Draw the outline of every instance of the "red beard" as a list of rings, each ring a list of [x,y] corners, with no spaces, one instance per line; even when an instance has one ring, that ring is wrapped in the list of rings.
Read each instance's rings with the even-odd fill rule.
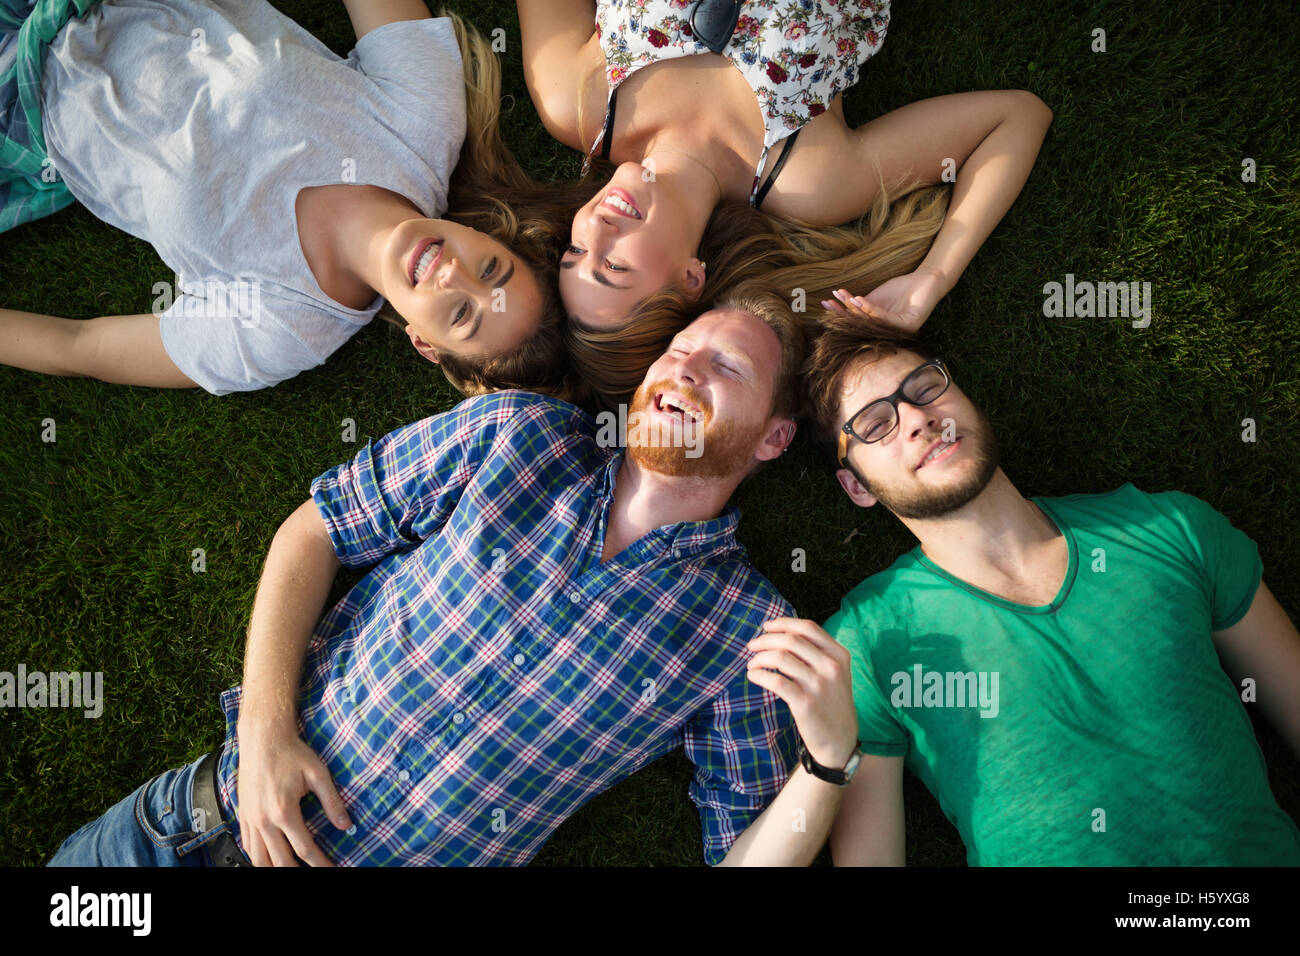
[[[678,386],[666,380],[639,387],[629,408],[626,442],[629,457],[636,465],[649,471],[674,477],[725,478],[738,474],[751,463],[758,442],[767,426],[764,421],[744,430],[730,423],[713,424],[713,409],[704,397],[689,385]],[[695,422],[683,417],[683,421],[675,423],[654,408],[653,395],[664,391],[674,392],[701,410],[703,420]]]

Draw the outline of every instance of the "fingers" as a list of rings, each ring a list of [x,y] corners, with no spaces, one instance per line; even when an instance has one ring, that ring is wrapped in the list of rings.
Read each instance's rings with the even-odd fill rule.
[[[761,650],[776,647],[783,647],[792,651],[796,650],[798,639],[802,639],[822,653],[836,660],[847,663],[850,656],[848,650],[832,638],[816,623],[807,619],[787,618],[777,618],[764,623],[762,633],[748,643],[752,650]],[[778,640],[783,635],[793,638],[795,643]]]
[[[291,817],[282,824],[282,832],[287,838],[298,858],[313,867],[330,867],[335,866],[319,847],[306,827],[300,811],[295,818]]]
[[[803,685],[811,684],[817,675],[811,664],[790,652],[783,650],[767,650],[754,655],[747,663],[749,669],[765,669],[774,670]]]
[[[313,764],[304,768],[304,776],[309,790],[316,795],[331,822],[337,829],[346,830],[352,825],[344,803],[333,783],[332,778],[324,764],[317,758]]]
[[[296,867],[298,864],[288,843],[280,831],[273,828],[269,828],[262,831],[262,837],[270,859],[269,865],[279,867]]]
[[[888,310],[875,305],[863,297],[854,295],[845,289],[834,290],[835,300],[822,300],[821,304],[824,309],[839,315],[881,321],[887,320],[889,314]]]
[[[751,668],[747,673],[748,680],[757,685],[772,692],[788,705],[792,705],[792,700],[798,693],[798,687],[791,681],[777,672],[758,668]]]

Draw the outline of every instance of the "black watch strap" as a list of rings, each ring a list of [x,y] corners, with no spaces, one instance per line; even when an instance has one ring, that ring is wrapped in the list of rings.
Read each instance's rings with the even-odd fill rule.
[[[798,739],[798,752],[801,765],[810,774],[826,782],[841,786],[849,785],[861,759],[860,740],[855,747],[855,750],[845,767],[841,769],[830,768],[818,763],[813,759],[800,735]]]

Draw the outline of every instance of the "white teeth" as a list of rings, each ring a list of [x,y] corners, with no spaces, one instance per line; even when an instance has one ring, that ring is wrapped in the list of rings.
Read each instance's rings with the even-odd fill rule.
[[[684,419],[687,417],[694,419],[695,415],[684,407],[668,397],[661,396],[659,403],[661,411],[680,414]]]
[[[424,278],[424,274],[435,257],[439,248],[437,242],[429,246],[419,259],[414,270],[414,280],[417,284]]]
[[[636,218],[640,218],[636,209],[627,202],[612,194],[605,198],[604,203],[613,207],[627,214]]]
[[[928,463],[952,446],[953,443],[943,443],[938,446],[929,454],[923,460],[922,464]]]

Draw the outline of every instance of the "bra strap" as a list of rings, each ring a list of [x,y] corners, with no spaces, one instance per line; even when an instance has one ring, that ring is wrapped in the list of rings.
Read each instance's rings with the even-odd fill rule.
[[[611,91],[607,112],[606,122],[602,134],[602,141],[601,158],[608,160],[612,146],[612,131],[615,118],[618,86]]]
[[[754,208],[759,208],[770,190],[783,167],[793,147],[794,143],[802,129],[802,127],[789,136],[778,159],[756,194],[753,202]]]
[[[605,123],[601,132],[584,158],[581,170],[581,175],[585,176],[591,168],[592,160],[597,147],[601,147],[601,159],[609,160],[612,143],[612,131],[616,107],[617,87],[614,87],[610,92]]]

